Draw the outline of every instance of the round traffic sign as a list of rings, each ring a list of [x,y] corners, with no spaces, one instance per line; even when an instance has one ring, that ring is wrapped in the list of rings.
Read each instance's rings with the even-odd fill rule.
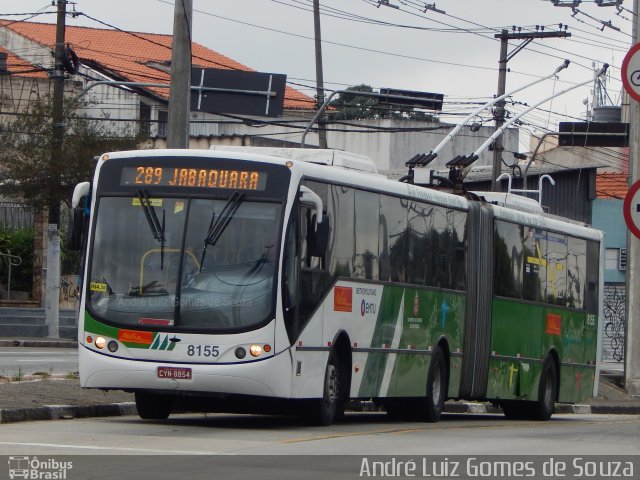
[[[640,42],[632,47],[624,57],[622,65],[622,79],[624,87],[627,92],[631,97],[640,102]]]
[[[623,206],[624,216],[627,225],[632,234],[640,239],[640,180],[638,180],[630,188],[625,198]]]

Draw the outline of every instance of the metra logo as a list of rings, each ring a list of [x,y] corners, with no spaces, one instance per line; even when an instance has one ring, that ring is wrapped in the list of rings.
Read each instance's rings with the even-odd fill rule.
[[[118,340],[123,343],[127,343],[145,345],[151,345],[154,336],[152,332],[137,331],[127,330],[119,330],[118,335]]]
[[[340,287],[336,286],[334,290],[334,311],[345,312],[352,312],[352,307],[353,291],[351,287]]]
[[[375,314],[376,312],[376,304],[367,302],[363,299],[361,302],[360,309],[361,316],[363,316],[366,314]]]
[[[162,335],[158,335],[153,343],[150,348],[153,350],[163,350],[172,351],[175,347],[177,342],[182,340],[175,337],[169,339],[169,335],[165,335],[162,338]]]

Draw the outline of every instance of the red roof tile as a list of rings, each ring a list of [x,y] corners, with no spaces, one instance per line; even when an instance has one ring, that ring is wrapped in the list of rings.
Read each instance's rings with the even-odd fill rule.
[[[81,61],[87,64],[94,63],[126,81],[169,84],[170,77],[169,73],[152,66],[151,63],[170,65],[172,36],[158,34],[125,32],[117,30],[67,26],[65,40],[71,45]],[[232,59],[194,42],[192,48],[192,62],[194,66],[255,71]],[[52,48],[55,43],[55,24],[20,22],[7,25],[8,28],[22,36]],[[314,99],[288,86],[285,93],[285,109],[313,109],[315,104]],[[148,90],[161,97],[168,99],[169,89],[144,87]],[[8,21],[0,21],[0,26],[8,24]]]
[[[41,78],[47,78],[48,76],[46,72],[42,70],[42,68],[36,65],[32,64],[8,51],[0,46],[0,52],[8,54],[6,63],[8,72],[14,75],[26,77]]]
[[[624,199],[628,191],[628,175],[625,173],[599,173],[596,177],[596,197],[602,199]]]

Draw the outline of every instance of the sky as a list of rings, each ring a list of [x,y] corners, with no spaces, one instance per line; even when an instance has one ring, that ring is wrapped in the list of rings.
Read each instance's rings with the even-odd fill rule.
[[[503,29],[512,30],[514,26],[524,32],[538,31],[553,32],[567,29],[571,38],[534,40],[509,59],[506,87],[507,92],[551,73],[567,58],[571,65],[554,79],[546,80],[513,96],[507,110],[513,114],[572,85],[593,79],[593,70],[605,63],[610,64],[606,85],[611,105],[621,105],[620,66],[631,44],[632,0],[625,0],[618,6],[599,6],[592,0],[584,0],[574,9],[557,6],[549,0],[441,0],[431,4],[414,0],[320,0],[324,84],[330,90],[365,84],[376,88],[384,87],[445,94],[442,119],[456,124],[480,102],[487,102],[497,90],[500,42],[493,36]],[[258,71],[287,74],[289,85],[314,96],[315,81],[312,0],[237,0],[229,1],[193,0],[192,40],[232,58]],[[84,14],[67,20],[67,24],[103,28],[106,24],[129,31],[171,34],[173,28],[174,0],[77,0],[67,8]],[[558,121],[580,121],[588,108],[584,102],[592,103],[592,83],[552,100],[524,117],[523,131],[556,130]],[[48,0],[0,0],[0,17],[14,20],[30,17],[10,14],[42,12],[30,21],[55,23],[55,9]],[[491,125],[491,115],[485,112],[477,120]],[[508,53],[514,52],[522,42],[509,41]],[[555,0],[566,4],[570,0]]]

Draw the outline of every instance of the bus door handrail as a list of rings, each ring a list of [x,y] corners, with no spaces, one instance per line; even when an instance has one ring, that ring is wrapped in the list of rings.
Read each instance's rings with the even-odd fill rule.
[[[11,273],[12,267],[19,266],[22,262],[22,258],[18,256],[0,252],[0,256],[7,262],[8,269],[7,280],[7,300],[11,299],[10,298],[11,284]]]

